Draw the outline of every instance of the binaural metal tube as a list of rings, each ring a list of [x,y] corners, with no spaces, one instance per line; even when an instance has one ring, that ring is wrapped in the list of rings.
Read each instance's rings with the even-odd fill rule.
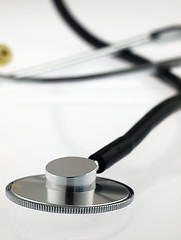
[[[122,69],[120,69],[112,71],[107,71],[100,73],[92,74],[88,75],[70,76],[61,77],[53,78],[29,77],[24,77],[22,78],[16,77],[13,75],[1,75],[1,77],[8,78],[8,79],[21,80],[25,82],[45,82],[43,83],[50,82],[56,82],[73,81],[77,81],[86,80],[105,77],[114,76],[118,75],[129,74],[139,72],[145,72],[152,71],[158,69],[163,69],[172,67],[176,67],[181,65],[181,57],[177,57],[179,58],[174,58],[157,62],[151,63],[140,64],[140,65]]]
[[[43,64],[20,70],[12,74],[15,78],[23,78],[33,76],[42,73],[48,72],[67,67],[78,64],[105,56],[114,54],[122,50],[153,41],[157,41],[160,40],[162,41],[176,39],[181,37],[181,26],[179,25],[174,25],[176,26],[171,26],[164,28],[159,29],[150,33],[145,34],[129,39],[118,42],[109,46],[104,47],[96,50],[86,52],[75,56],[69,57],[65,59],[59,59],[52,62],[48,62]]]
[[[75,65],[88,61],[99,58],[104,57],[108,55],[114,54],[119,51],[128,48],[142,44],[149,42],[151,40],[149,35],[143,35],[127,40],[121,41],[110,46],[109,46],[95,50],[93,50],[86,52],[70,57],[64,59],[60,59],[50,62],[49,62],[39,65],[34,66],[26,69],[20,70],[12,74],[14,77],[19,78],[23,78],[33,76],[38,74],[52,71]]]

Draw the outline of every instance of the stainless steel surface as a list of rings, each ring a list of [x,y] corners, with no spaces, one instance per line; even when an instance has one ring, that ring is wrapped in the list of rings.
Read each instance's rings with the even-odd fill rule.
[[[76,214],[86,214],[106,212],[116,210],[124,207],[130,204],[133,200],[134,194],[133,190],[129,187],[119,182],[112,180],[104,178],[97,177],[95,190],[93,193],[92,203],[87,205],[81,205],[80,203],[74,204],[74,203],[67,205],[52,203],[49,201],[48,196],[46,184],[46,179],[45,175],[37,175],[19,179],[9,184],[6,188],[6,193],[8,198],[15,203],[28,208],[44,211],[57,213]],[[71,197],[71,194],[67,197]],[[78,196],[80,194],[77,192]]]
[[[48,72],[67,67],[78,64],[95,59],[109,55],[114,54],[119,51],[124,49],[131,48],[131,47],[146,43],[150,41],[150,34],[145,34],[140,36],[139,36],[129,39],[118,42],[109,46],[104,47],[99,49],[86,52],[75,56],[69,57],[65,59],[60,59],[50,62],[45,63],[40,65],[38,65],[25,69],[20,70],[13,73],[11,75],[16,78],[23,78],[33,76],[42,73]]]

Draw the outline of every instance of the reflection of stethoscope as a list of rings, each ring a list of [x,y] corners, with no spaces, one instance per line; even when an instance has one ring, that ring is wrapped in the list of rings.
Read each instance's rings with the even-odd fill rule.
[[[141,119],[124,135],[93,154],[88,158],[72,157],[68,157],[57,159],[47,164],[45,172],[45,175],[40,175],[27,177],[13,181],[6,188],[6,193],[9,199],[22,206],[38,210],[61,213],[73,213],[77,214],[96,213],[111,211],[124,207],[131,203],[135,194],[132,189],[124,184],[110,179],[96,177],[96,173],[101,173],[128,154],[147,136],[150,131],[169,115],[177,110],[181,108],[181,82],[180,78],[171,73],[169,68],[181,64],[181,58],[174,59],[157,63],[152,63],[148,60],[132,53],[128,48],[144,43],[162,39],[173,36],[180,35],[181,26],[176,26],[162,29],[149,34],[109,46],[85,30],[70,14],[62,0],[54,0],[58,10],[71,27],[84,39],[96,47],[101,49],[61,62],[57,61],[34,67],[30,69],[23,70],[5,77],[10,79],[26,81],[37,81],[46,82],[90,79],[92,78],[109,76],[115,74],[121,74],[140,70],[151,69],[155,70],[154,75],[169,84],[173,86],[178,90],[178,94],[160,103],[150,111]],[[86,76],[81,76],[51,79],[44,79],[37,77],[31,77],[42,72],[52,70],[63,67],[89,60],[109,54],[114,54],[118,57],[138,65],[132,68]]]

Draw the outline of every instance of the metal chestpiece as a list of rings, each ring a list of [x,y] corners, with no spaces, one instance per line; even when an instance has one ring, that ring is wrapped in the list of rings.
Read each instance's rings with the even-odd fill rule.
[[[95,161],[86,158],[74,157],[66,157],[58,159],[52,161],[46,165],[45,174],[25,177],[14,181],[8,184],[6,188],[6,194],[9,199],[15,203],[24,207],[42,211],[66,214],[87,214],[107,212],[119,209],[128,205],[133,201],[134,193],[131,188],[124,184],[113,180],[100,177],[96,177],[97,170],[98,166]]]
[[[63,158],[54,160],[47,164],[45,173],[46,179],[47,197],[49,202],[53,204],[66,205],[89,205],[93,203],[93,198],[96,184],[96,180],[97,164],[93,161],[88,159],[77,157],[67,157]]]

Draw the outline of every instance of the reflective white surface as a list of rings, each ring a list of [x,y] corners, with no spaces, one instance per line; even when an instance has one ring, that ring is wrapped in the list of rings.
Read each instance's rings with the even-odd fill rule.
[[[154,239],[175,240],[181,240],[181,193],[180,189],[181,181],[181,151],[180,147],[181,137],[181,112],[174,114],[157,127],[134,152],[102,175],[129,184],[135,191],[135,201],[128,207],[117,212],[90,216],[69,216],[43,213],[19,207],[9,201],[5,196],[4,189],[7,183],[14,179],[30,175],[41,174],[44,167],[48,162],[56,158],[71,155],[86,157],[109,142],[123,134],[147,111],[158,102],[172,95],[174,91],[154,78],[143,74],[130,75],[132,76],[116,77],[110,79],[90,82],[69,84],[67,83],[50,85],[14,83],[0,80],[0,171],[0,238],[9,240],[50,239],[99,239],[150,240]],[[0,42],[6,43],[12,48],[14,55],[14,60],[10,66],[0,70],[0,72],[8,72],[58,58],[66,57],[91,48],[73,34],[54,12],[49,1],[0,0],[0,21],[1,31]],[[93,1],[87,0],[68,0],[74,12],[86,26],[107,40],[116,41],[152,30],[158,27],[181,22],[180,10],[181,6],[180,0],[168,1],[159,0],[149,1],[138,0],[134,1],[106,0]],[[135,50],[154,60],[180,56],[181,48],[181,40],[164,45],[158,44],[140,47]],[[71,69],[68,73],[82,73],[126,66],[126,63],[110,59],[105,59]],[[173,70],[181,75],[181,68]]]

